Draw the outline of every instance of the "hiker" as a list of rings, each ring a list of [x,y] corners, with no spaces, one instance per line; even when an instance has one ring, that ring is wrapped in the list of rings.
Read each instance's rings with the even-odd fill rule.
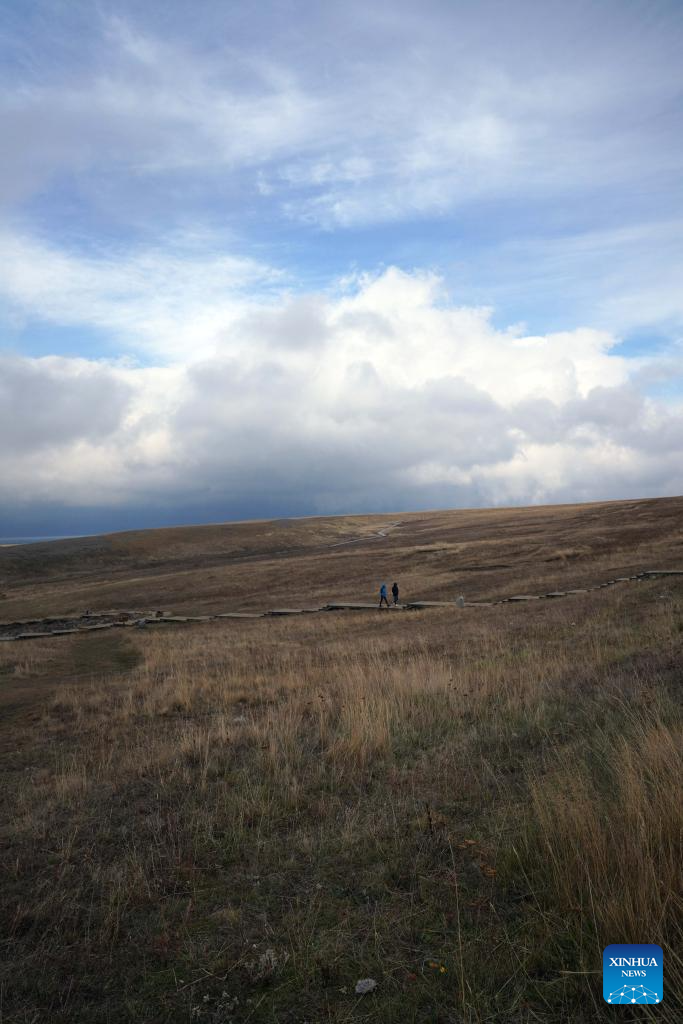
[[[384,604],[388,609],[389,605],[387,594],[387,588],[385,583],[382,583],[380,590],[380,598],[379,607],[381,608]]]
[[[398,582],[394,582],[391,589],[392,589],[393,601],[394,606],[398,606],[399,594],[399,587],[397,583]]]

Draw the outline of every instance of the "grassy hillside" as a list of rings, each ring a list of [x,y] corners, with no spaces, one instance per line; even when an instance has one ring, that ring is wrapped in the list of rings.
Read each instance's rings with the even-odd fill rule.
[[[361,600],[373,597],[382,579],[399,578],[405,595],[413,598],[452,597],[462,592],[473,599],[512,594],[535,588],[553,589],[582,586],[609,573],[619,574],[656,567],[663,562],[683,565],[683,498],[521,509],[469,510],[386,516],[313,518],[135,532],[0,549],[0,619],[117,608],[164,609],[179,613],[274,607],[283,604],[324,602],[337,598]]]
[[[648,580],[552,601],[399,614],[353,613],[224,622],[0,644],[2,867],[0,1021],[5,1022],[416,1022],[588,1022],[613,1019],[679,1021],[683,1007],[683,843],[681,669],[683,662],[683,579]],[[130,602],[174,608],[266,607],[312,596],[371,596],[379,579],[397,577],[412,596],[489,596],[601,579],[632,569],[683,566],[683,501],[307,521],[184,530],[178,550],[168,543],[175,531],[119,536],[119,560],[80,565],[75,553],[21,576],[21,551],[3,558],[7,610],[63,610],[85,598],[109,608],[118,590]],[[606,1007],[601,996],[601,948],[612,942],[657,942],[665,949],[665,1000],[658,1007]],[[356,995],[357,981],[375,980],[374,992]],[[401,519],[385,538],[370,536]]]

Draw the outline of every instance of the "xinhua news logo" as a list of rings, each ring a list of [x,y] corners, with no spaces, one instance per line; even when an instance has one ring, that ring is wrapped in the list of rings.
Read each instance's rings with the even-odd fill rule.
[[[613,944],[606,947],[603,952],[603,997],[606,1002],[612,1004],[655,1004],[663,1001],[663,956],[661,946],[653,944]]]

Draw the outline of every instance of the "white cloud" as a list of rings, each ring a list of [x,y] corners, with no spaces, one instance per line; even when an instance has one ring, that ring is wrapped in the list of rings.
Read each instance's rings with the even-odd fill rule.
[[[254,260],[226,255],[210,236],[182,235],[165,238],[157,247],[117,249],[112,248],[89,255],[75,254],[23,234],[0,232],[0,260],[5,268],[0,285],[0,295],[4,295],[13,317],[20,315],[61,325],[95,327],[113,336],[119,349],[150,352],[163,359],[185,359],[199,356],[213,341],[217,332],[245,314],[250,302],[265,295],[270,287],[282,284],[282,274]]]
[[[34,74],[21,84],[11,83],[0,102],[0,125],[4,137],[13,139],[0,173],[0,197],[13,202],[30,194],[53,176],[68,170],[82,175],[92,168],[104,172],[124,168],[138,180],[141,175],[154,177],[168,171],[257,166],[310,140],[318,122],[320,104],[313,91],[303,90],[286,64],[278,65],[236,47],[225,47],[218,60],[194,51],[184,43],[165,41],[117,17],[104,21],[104,32],[97,33],[91,43],[100,60],[79,74],[71,72],[61,81],[46,83]]]
[[[80,441],[86,434],[94,445],[117,433],[131,396],[131,389],[125,374],[84,359],[68,359],[53,357],[31,360],[16,356],[4,356],[2,360],[2,373],[0,377],[0,450],[6,458],[21,458],[36,452],[44,453],[47,459],[52,458],[53,453]]]
[[[682,324],[680,224],[670,217],[680,194],[683,146],[675,115],[680,91],[680,19],[672,12],[658,21],[609,3],[603,12],[562,4],[540,22],[532,5],[428,5],[419,13],[408,3],[395,2],[390,9],[359,3],[308,6],[305,33],[296,31],[278,3],[241,13],[209,3],[195,23],[171,2],[163,20],[119,4],[115,17],[104,6],[83,15],[84,47],[71,35],[65,10],[42,21],[34,38],[26,21],[23,61],[8,61],[0,103],[0,132],[8,141],[0,174],[0,199],[23,206],[16,222],[29,225],[35,215],[46,238],[86,240],[90,237],[155,238],[145,251],[123,242],[83,257],[29,237],[4,237],[0,254],[11,270],[5,288],[29,316],[43,313],[66,324],[94,324],[114,332],[127,349],[165,336],[174,355],[203,348],[205,339],[244,313],[240,291],[247,280],[259,292],[269,262],[296,262],[296,274],[319,274],[320,227],[330,232],[390,223],[403,225],[395,237],[357,235],[352,254],[363,265],[367,243],[375,260],[434,261],[450,268],[469,304],[513,305],[516,316],[554,324],[587,322],[618,334],[653,324],[673,334]],[[256,262],[223,254],[209,237],[191,244],[173,238],[173,226],[201,223],[260,239]],[[331,239],[323,260],[340,268],[349,250],[337,260]],[[418,225],[424,217],[442,219],[441,227]]]
[[[643,369],[614,353],[612,337],[589,328],[536,338],[493,328],[488,311],[450,304],[434,275],[393,270],[344,283],[335,294],[292,299],[249,312],[218,332],[211,347],[183,365],[144,368],[78,360],[4,358],[0,369],[8,394],[23,394],[7,411],[0,461],[5,506],[40,500],[73,505],[194,504],[216,517],[268,500],[275,507],[313,511],[413,507],[429,504],[494,503],[604,497],[683,490],[683,405],[655,400],[638,390]]]
[[[12,138],[0,184],[10,200],[26,195],[57,173],[126,170],[140,189],[142,177],[157,180],[177,172],[248,175],[254,193],[270,197],[297,219],[325,226],[369,224],[458,209],[477,198],[580,194],[585,190],[680,173],[683,151],[680,141],[660,129],[681,88],[676,68],[676,25],[643,32],[636,14],[603,20],[567,5],[541,24],[533,7],[433,5],[417,18],[411,5],[396,3],[390,16],[358,4],[307,14],[307,33],[294,33],[266,6],[236,19],[223,15],[219,37],[208,44],[193,24],[183,35],[163,32],[159,24],[139,13],[133,21],[121,15],[91,22],[90,46],[97,59],[55,82],[32,73],[10,83],[0,110],[3,137]],[[270,26],[264,45],[262,20]],[[216,12],[206,11],[207,26]]]

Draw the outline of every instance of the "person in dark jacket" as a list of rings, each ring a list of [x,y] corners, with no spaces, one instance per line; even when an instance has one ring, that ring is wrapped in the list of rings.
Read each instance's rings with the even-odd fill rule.
[[[398,582],[394,582],[391,589],[393,597],[393,604],[398,606],[399,594],[399,587],[397,583]]]
[[[387,594],[387,588],[385,583],[383,583],[380,588],[380,598],[379,607],[381,608],[384,604],[388,609],[389,605]]]

